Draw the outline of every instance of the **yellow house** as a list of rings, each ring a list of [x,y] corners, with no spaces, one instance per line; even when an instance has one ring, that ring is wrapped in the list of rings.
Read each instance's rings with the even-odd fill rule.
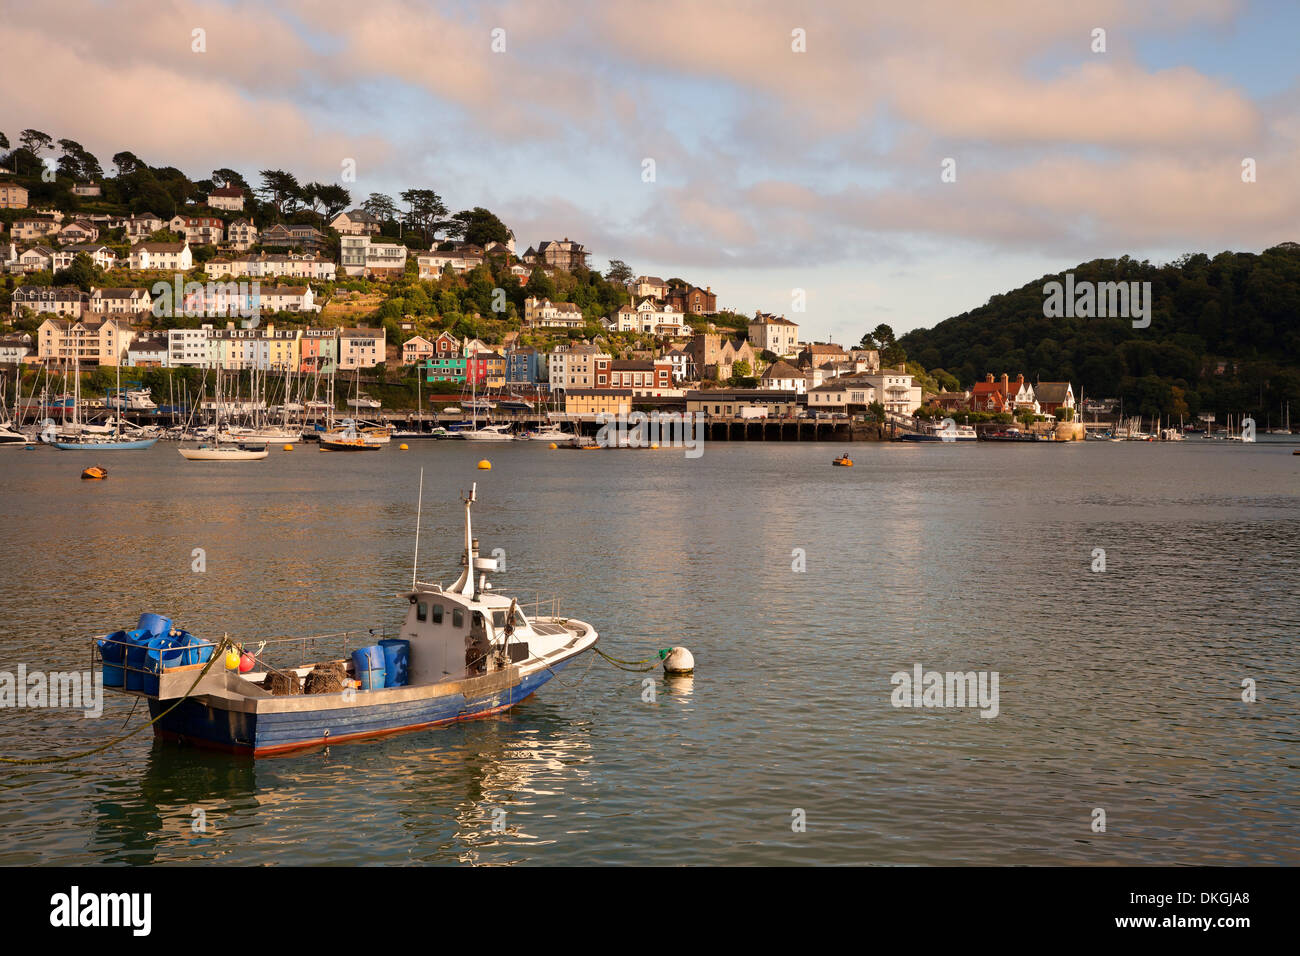
[[[565,410],[568,415],[591,416],[602,414],[625,416],[631,412],[633,393],[631,389],[573,389],[565,391]]]

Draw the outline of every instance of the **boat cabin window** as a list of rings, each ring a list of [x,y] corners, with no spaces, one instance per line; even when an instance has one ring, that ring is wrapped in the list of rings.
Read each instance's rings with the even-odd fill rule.
[[[462,608],[455,608],[453,611],[453,626],[458,629],[463,628],[464,624],[464,613]]]
[[[432,607],[432,622],[439,625],[443,623],[444,610],[443,606],[435,603]]]
[[[428,614],[428,607],[427,603],[422,601],[417,604],[417,621],[426,621]]]
[[[505,610],[494,610],[492,613],[493,623],[495,627],[502,628],[505,626],[507,613]]]

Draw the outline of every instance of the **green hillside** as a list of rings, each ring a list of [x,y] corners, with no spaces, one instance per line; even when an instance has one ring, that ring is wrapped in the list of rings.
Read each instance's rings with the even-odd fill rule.
[[[913,331],[898,339],[908,358],[930,370],[951,373],[966,388],[989,373],[1025,374],[1027,380],[1070,380],[1088,398],[1123,398],[1126,408],[1150,415],[1193,416],[1202,411],[1254,415],[1262,424],[1269,416],[1276,423],[1281,403],[1291,401],[1300,417],[1300,244],[1287,242],[1258,254],[1223,252],[1212,258],[1204,254],[1187,255],[1162,267],[1128,258],[1092,261],[1070,269],[1076,282],[1151,282],[1151,326],[1135,329],[1127,318],[1045,318],[1045,284],[1064,281],[1065,273],[1045,276],[1011,292],[991,298],[986,305],[927,328]]]

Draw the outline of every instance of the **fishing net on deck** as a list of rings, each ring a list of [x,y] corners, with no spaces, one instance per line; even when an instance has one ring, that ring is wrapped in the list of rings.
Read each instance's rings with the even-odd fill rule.
[[[307,694],[335,693],[343,690],[346,673],[346,663],[342,661],[331,661],[316,666],[306,677],[303,692]]]
[[[276,696],[297,695],[304,693],[303,683],[302,679],[292,672],[278,671],[271,671],[264,682],[264,687]]]

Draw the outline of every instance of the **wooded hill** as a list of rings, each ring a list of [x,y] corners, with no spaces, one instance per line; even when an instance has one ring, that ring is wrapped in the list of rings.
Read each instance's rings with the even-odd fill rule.
[[[1151,282],[1151,326],[1135,329],[1130,318],[1045,318],[1045,284],[1065,281],[1065,273],[1045,276],[1005,294],[992,297],[984,306],[943,321],[931,329],[913,330],[897,340],[909,359],[937,374],[946,371],[967,387],[989,374],[1024,374],[1029,381],[1070,381],[1089,398],[1123,398],[1126,410],[1177,417],[1212,411],[1218,415],[1250,413],[1261,423],[1278,421],[1280,404],[1290,401],[1300,419],[1300,244],[1287,242],[1258,253],[1189,254],[1161,267],[1126,257],[1084,263],[1070,270],[1076,282]]]

